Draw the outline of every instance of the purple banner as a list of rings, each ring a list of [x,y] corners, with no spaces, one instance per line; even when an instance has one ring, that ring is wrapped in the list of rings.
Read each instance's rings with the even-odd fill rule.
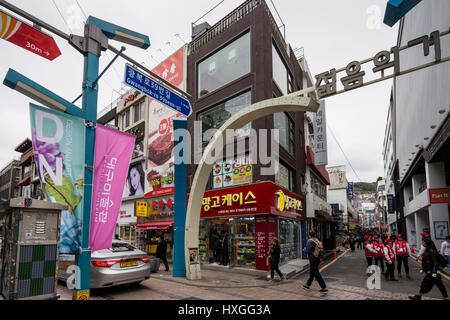
[[[135,136],[97,124],[95,149],[94,158],[94,169],[91,218],[90,238],[89,242],[92,252],[111,247],[113,236],[119,213],[126,178],[135,141]]]

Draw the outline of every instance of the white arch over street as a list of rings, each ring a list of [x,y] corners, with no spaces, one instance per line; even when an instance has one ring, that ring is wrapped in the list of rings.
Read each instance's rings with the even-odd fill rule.
[[[221,128],[216,132],[207,146],[199,163],[192,183],[187,210],[185,232],[185,253],[186,279],[193,280],[201,279],[200,264],[190,264],[189,248],[198,248],[199,238],[199,226],[202,200],[210,174],[213,165],[211,159],[217,160],[218,154],[214,154],[216,149],[225,146],[226,130],[231,129],[236,130],[242,127],[248,123],[262,117],[279,112],[300,111],[305,111],[316,112],[319,106],[318,102],[311,98],[307,97],[308,93],[316,91],[316,87],[311,87],[304,90],[298,91],[285,96],[266,100],[253,104],[243,109],[235,114],[223,124]]]

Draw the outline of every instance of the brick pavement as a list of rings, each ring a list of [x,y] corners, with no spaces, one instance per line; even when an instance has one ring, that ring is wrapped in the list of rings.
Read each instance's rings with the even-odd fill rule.
[[[174,278],[170,272],[165,272],[162,267],[158,273],[152,273],[151,278],[138,285],[128,285],[110,288],[91,290],[91,300],[173,300],[190,299],[213,300],[407,300],[409,295],[385,291],[375,290],[335,283],[328,284],[329,293],[325,295],[320,294],[318,285],[314,282],[309,292],[302,289],[303,282],[298,276],[282,282],[277,280],[271,283],[259,276],[254,276],[232,272],[209,270],[202,270],[202,280],[190,281],[184,278]],[[72,293],[61,282],[58,287],[59,300],[71,300]]]

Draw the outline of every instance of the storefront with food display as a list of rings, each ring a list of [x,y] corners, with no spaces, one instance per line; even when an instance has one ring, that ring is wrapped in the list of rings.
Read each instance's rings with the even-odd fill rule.
[[[228,233],[228,242],[229,264],[233,267],[244,267],[259,270],[268,270],[266,263],[267,254],[271,246],[273,238],[279,238],[281,249],[281,263],[300,258],[303,245],[302,237],[305,215],[305,202],[303,197],[287,190],[272,182],[262,182],[206,191],[203,198],[199,232],[199,254],[201,263],[207,264],[215,262],[214,238],[217,233],[222,238],[222,231]]]
[[[167,246],[167,258],[170,262],[173,258],[173,235],[174,213],[174,202],[173,195],[166,195],[150,198],[146,198],[140,201],[136,201],[136,213],[137,217],[136,236],[136,247],[146,252],[150,255],[156,256],[157,245],[161,238],[165,239]]]

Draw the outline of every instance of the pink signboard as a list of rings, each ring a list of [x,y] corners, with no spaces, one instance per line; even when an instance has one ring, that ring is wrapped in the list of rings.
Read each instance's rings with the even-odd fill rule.
[[[94,170],[92,200],[90,238],[89,242],[92,252],[103,249],[110,248],[112,244],[112,240],[119,213],[126,178],[135,141],[135,136],[97,124],[95,149],[94,154]]]

